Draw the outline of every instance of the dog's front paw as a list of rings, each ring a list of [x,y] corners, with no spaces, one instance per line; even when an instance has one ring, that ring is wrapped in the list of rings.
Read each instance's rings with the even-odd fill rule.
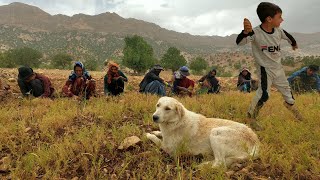
[[[152,131],[151,133],[158,137],[162,138],[162,134],[161,131]]]
[[[145,133],[145,136],[149,139],[151,140],[155,138],[153,137],[157,137],[153,134],[149,133]]]
[[[161,140],[155,135],[150,133],[147,133],[145,134],[147,138],[153,142],[158,146],[162,145],[161,144]]]

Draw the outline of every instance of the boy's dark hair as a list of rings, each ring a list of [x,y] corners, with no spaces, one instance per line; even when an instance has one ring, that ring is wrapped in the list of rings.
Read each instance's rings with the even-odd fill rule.
[[[262,23],[264,23],[266,19],[266,18],[270,16],[272,18],[278,13],[282,13],[282,11],[280,7],[272,3],[268,2],[262,2],[258,5],[257,9],[257,13],[259,18]]]
[[[319,66],[317,65],[309,65],[308,68],[314,72],[318,72],[319,70]]]

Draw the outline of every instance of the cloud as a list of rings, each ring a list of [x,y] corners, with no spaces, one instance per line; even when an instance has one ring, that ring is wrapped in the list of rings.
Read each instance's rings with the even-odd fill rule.
[[[114,12],[125,18],[134,18],[154,23],[164,28],[180,32],[184,32],[196,35],[218,35],[223,36],[238,33],[242,30],[242,22],[244,17],[249,18],[254,26],[259,25],[260,22],[256,14],[256,8],[260,1],[258,0],[245,0],[240,1],[228,0],[221,1],[213,0],[201,0],[197,1],[191,0],[157,0],[155,1],[147,0],[61,0],[20,0],[20,2],[36,6],[51,14],[60,14],[71,15],[80,13],[92,15],[107,12]],[[316,32],[320,32],[320,22],[318,18],[320,10],[320,1],[316,0],[300,1],[302,0],[270,0],[282,7],[284,20],[281,26],[290,32],[302,32],[307,33]],[[0,5],[7,4],[17,0],[0,0]]]
[[[240,32],[242,24],[243,17],[249,17],[244,14],[249,10],[255,13],[256,4],[252,5],[250,4],[250,0],[245,3],[225,3],[222,7],[222,5],[217,6],[214,2],[209,0],[205,1],[200,1],[203,3],[198,3],[194,1],[188,1],[186,2],[181,0],[171,1],[157,1],[158,5],[154,3],[147,3],[142,0],[138,2],[124,2],[109,11],[115,12],[124,17],[132,17],[150,22],[154,22],[162,27],[180,32],[185,32],[196,35],[220,35],[224,36]],[[257,18],[253,16],[249,16],[255,21],[257,21]],[[166,6],[161,6],[163,2]],[[224,9],[225,7],[229,7],[229,9]],[[239,13],[244,15],[239,15]]]

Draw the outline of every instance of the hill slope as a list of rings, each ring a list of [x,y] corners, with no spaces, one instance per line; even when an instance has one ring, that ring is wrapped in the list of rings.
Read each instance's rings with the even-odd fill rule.
[[[181,33],[164,29],[155,24],[131,18],[126,19],[121,17],[115,13],[104,13],[92,16],[83,14],[78,14],[71,17],[63,15],[51,15],[37,7],[21,3],[13,3],[8,5],[0,6],[0,51],[23,46],[29,46],[44,52],[47,56],[62,51],[72,54],[78,59],[85,58],[88,56],[92,56],[101,62],[110,57],[120,57],[124,45],[123,38],[128,35],[132,35],[136,34],[144,37],[147,42],[151,44],[154,49],[157,58],[160,58],[170,46],[174,46],[180,49],[188,60],[196,56],[204,56],[207,60],[216,61],[211,57],[217,57],[221,60],[220,53],[242,51],[246,54],[250,52],[250,47],[236,47],[235,40],[237,35],[233,35],[224,37],[216,36],[195,36],[185,33]],[[293,33],[299,44],[300,51],[293,53],[285,42],[283,48],[284,55],[298,56],[313,55],[320,55],[320,33],[309,34]],[[235,59],[231,57],[232,62]]]

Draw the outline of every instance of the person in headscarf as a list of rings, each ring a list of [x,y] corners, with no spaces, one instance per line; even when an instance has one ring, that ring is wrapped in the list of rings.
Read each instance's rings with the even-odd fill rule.
[[[69,76],[69,77],[62,89],[63,94],[68,97],[72,97],[78,99],[79,99],[83,98],[88,99],[93,96],[96,95],[96,85],[95,81],[89,73],[90,72],[86,71],[84,66],[80,61],[74,63],[74,69]]]
[[[220,87],[219,81],[216,77],[216,69],[212,69],[208,74],[204,76],[200,79],[198,81],[201,85],[201,89],[208,89],[207,91],[208,95],[210,93],[219,93]]]
[[[139,87],[139,92],[146,93],[155,94],[161,96],[166,96],[165,85],[168,85],[168,83],[166,82],[161,78],[159,76],[161,72],[162,70],[163,72],[163,67],[157,64],[158,65],[154,65],[144,77],[142,81],[140,82]]]
[[[238,77],[237,88],[242,92],[249,92],[250,94],[251,90],[251,83],[252,79],[251,77],[251,73],[247,68],[243,68],[239,74]]]
[[[20,89],[20,90],[24,97],[31,95],[35,97],[48,98],[52,98],[55,90],[53,87],[49,78],[43,75],[33,72],[32,68],[25,66],[23,66],[18,69],[19,74],[18,75],[18,85]]]
[[[183,95],[188,95],[191,97],[194,93],[194,87],[195,83],[196,82],[186,77],[190,75],[189,70],[190,69],[186,66],[182,66],[178,71],[174,72],[173,82],[173,86],[172,90],[174,94],[185,96]]]
[[[104,91],[105,95],[115,95],[113,96],[119,95],[124,92],[124,82],[126,82],[129,80],[121,70],[119,70],[119,65],[116,63],[112,61],[109,61],[108,64],[108,69],[107,73],[104,78]]]

